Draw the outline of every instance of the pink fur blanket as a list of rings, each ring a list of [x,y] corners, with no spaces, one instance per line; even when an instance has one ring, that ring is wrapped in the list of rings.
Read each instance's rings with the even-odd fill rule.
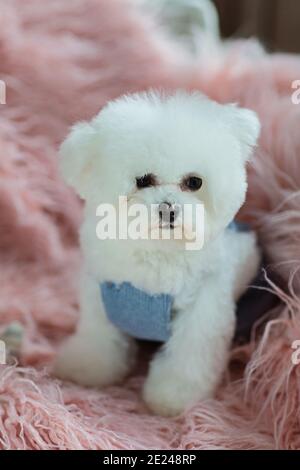
[[[0,78],[7,84],[7,104],[0,107],[0,323],[2,330],[14,321],[21,323],[24,330],[20,366],[0,366],[0,449],[300,449],[300,366],[292,362],[292,342],[300,338],[300,279],[298,271],[300,260],[300,105],[291,103],[292,81],[300,78],[300,57],[266,54],[255,41],[234,42],[199,54],[198,60],[192,61],[147,18],[125,0],[9,0],[0,0]],[[122,386],[101,390],[85,389],[70,383],[62,383],[51,376],[48,371],[60,341],[74,328],[78,310],[77,280],[80,262],[77,235],[81,214],[81,203],[60,179],[57,169],[57,147],[74,121],[92,116],[110,99],[122,93],[157,86],[201,89],[217,100],[236,102],[254,109],[261,117],[263,130],[257,155],[249,171],[249,195],[242,215],[254,221],[270,262],[280,274],[283,281],[281,288],[271,285],[282,301],[276,315],[268,324],[262,337],[254,334],[250,345],[233,349],[231,363],[215,399],[199,403],[177,419],[167,419],[151,415],[141,401],[140,394],[146,360],[142,356],[140,367]]]

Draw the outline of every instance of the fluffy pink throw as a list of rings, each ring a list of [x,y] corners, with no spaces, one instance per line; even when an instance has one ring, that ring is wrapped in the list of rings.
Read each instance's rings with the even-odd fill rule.
[[[200,53],[197,61],[190,60],[133,5],[124,0],[9,0],[0,0],[0,79],[7,83],[7,102],[0,110],[0,329],[17,320],[24,326],[24,334],[20,366],[0,366],[0,449],[300,449],[300,366],[292,363],[292,342],[300,337],[300,279],[298,271],[300,263],[300,105],[291,103],[292,81],[300,78],[300,57],[267,54],[254,42],[236,42]],[[110,99],[122,93],[157,86],[201,89],[217,100],[236,102],[254,109],[261,117],[263,129],[258,152],[249,172],[249,193],[243,216],[254,221],[270,261],[284,279],[281,289],[271,284],[282,300],[281,306],[261,336],[253,334],[252,344],[233,350],[231,364],[215,399],[200,403],[175,420],[152,416],[141,402],[140,393],[146,361],[143,356],[135,373],[121,386],[103,390],[87,389],[54,379],[47,371],[62,339],[74,329],[78,310],[77,279],[80,262],[77,235],[82,205],[73,192],[64,185],[57,172],[57,147],[74,121],[92,116]]]

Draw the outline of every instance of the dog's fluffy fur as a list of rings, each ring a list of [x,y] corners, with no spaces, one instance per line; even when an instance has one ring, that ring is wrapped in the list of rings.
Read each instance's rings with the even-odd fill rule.
[[[163,96],[159,93],[137,94],[123,97],[109,104],[89,123],[80,123],[75,126],[61,148],[61,166],[64,177],[86,201],[84,221],[81,230],[81,244],[85,260],[81,285],[81,316],[76,334],[63,347],[56,365],[56,374],[90,386],[103,386],[122,379],[128,372],[133,362],[135,349],[134,340],[115,328],[107,319],[100,295],[99,286],[100,281],[131,282],[134,286],[153,293],[167,292],[174,296],[174,312],[171,337],[153,358],[144,388],[144,398],[151,409],[160,414],[171,415],[179,413],[197,400],[212,396],[224,370],[235,325],[235,302],[255,275],[259,262],[259,256],[254,234],[225,230],[244,202],[247,187],[245,167],[259,134],[260,124],[254,112],[231,105],[220,105],[199,94],[179,92],[171,96]],[[113,240],[99,241],[96,236],[96,207],[102,202],[117,205],[119,195],[130,195],[130,203],[142,202],[147,205],[170,200],[177,204],[203,202],[205,207],[205,241],[200,251],[186,251],[184,241],[151,241]],[[201,175],[204,183],[198,192],[183,191],[178,184],[183,176],[191,173]],[[135,192],[136,178],[148,173],[156,175],[159,185]]]

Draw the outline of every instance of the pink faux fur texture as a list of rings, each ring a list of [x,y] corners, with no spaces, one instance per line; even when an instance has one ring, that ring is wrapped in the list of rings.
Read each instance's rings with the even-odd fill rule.
[[[0,366],[0,448],[8,449],[300,449],[300,366],[293,365],[291,359],[293,339],[300,339],[300,279],[298,274],[300,236],[300,107],[291,102],[291,81],[300,78],[300,57],[265,54],[255,42],[238,42],[212,48],[209,54],[201,53],[196,62],[178,55],[178,49],[162,34],[158,34],[153,24],[125,0],[9,0],[0,0],[0,79],[5,80],[8,88],[6,105],[0,105],[0,328],[16,320],[24,324],[25,334],[20,366]],[[151,86],[196,88],[221,101],[234,101],[255,109],[261,117],[263,130],[255,161],[250,168],[249,196],[242,215],[255,223],[270,261],[279,271],[283,279],[282,288],[272,285],[282,300],[278,317],[269,322],[262,338],[254,334],[251,344],[232,351],[232,363],[215,399],[200,403],[175,420],[150,415],[139,397],[144,375],[145,360],[141,360],[141,367],[122,386],[99,390],[87,389],[54,380],[43,367],[53,359],[59,340],[72,331],[77,314],[77,278],[80,262],[77,234],[81,213],[81,203],[59,178],[57,170],[57,147],[72,122],[92,116],[107,100],[127,91],[144,89]]]

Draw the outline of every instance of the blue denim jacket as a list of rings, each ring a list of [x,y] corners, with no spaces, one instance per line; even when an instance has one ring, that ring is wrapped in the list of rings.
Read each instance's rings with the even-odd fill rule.
[[[104,282],[100,284],[100,289],[107,316],[112,323],[120,329],[131,336],[140,339],[155,341],[167,341],[171,333],[171,312],[173,300],[172,296],[166,293],[152,295],[135,287],[130,282],[124,282],[120,284],[116,284],[112,282]],[[228,228],[241,231],[249,230],[248,225],[235,222],[232,222]]]

